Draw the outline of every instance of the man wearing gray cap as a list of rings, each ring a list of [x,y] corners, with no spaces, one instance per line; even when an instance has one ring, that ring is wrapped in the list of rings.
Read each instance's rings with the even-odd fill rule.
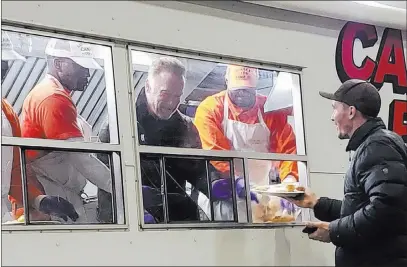
[[[312,208],[317,218],[322,221],[309,223],[303,231],[309,233],[309,238],[328,243],[332,242],[336,247],[335,261],[337,266],[407,266],[407,150],[402,138],[393,132],[387,130],[381,118],[377,117],[380,110],[381,102],[380,96],[376,88],[371,84],[365,81],[353,79],[346,81],[334,94],[319,92],[322,97],[332,100],[333,112],[331,119],[335,125],[340,139],[350,139],[345,151],[354,151],[350,166],[345,176],[344,187],[344,197],[342,201],[323,197],[319,198],[308,189],[301,200],[289,200],[297,205],[306,208]]]

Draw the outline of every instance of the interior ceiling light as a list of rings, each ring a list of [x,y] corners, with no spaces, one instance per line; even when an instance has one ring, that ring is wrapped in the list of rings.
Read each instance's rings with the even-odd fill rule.
[[[401,7],[396,7],[384,4],[374,1],[351,1],[360,4],[361,4],[374,7],[390,9],[396,10],[404,12],[406,12],[406,9],[400,8]]]

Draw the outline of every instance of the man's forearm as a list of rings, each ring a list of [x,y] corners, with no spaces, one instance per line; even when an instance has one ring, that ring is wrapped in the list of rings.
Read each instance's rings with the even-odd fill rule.
[[[334,199],[326,198],[327,197],[322,197],[318,199],[317,199],[315,203],[313,208],[314,212],[316,218],[322,221],[330,222],[340,218],[340,214],[342,203],[342,201]]]
[[[99,188],[107,192],[112,193],[112,187],[111,174],[109,168],[105,165],[92,154],[82,153],[78,153],[74,155],[71,154],[70,160],[77,170],[87,179]]]

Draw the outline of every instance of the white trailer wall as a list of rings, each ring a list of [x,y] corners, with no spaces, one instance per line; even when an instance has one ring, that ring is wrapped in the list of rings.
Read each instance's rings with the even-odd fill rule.
[[[313,16],[308,16],[310,26],[299,22],[292,13],[286,19],[298,22],[280,21],[184,3],[151,3],[135,1],[7,1],[2,3],[2,19],[7,21],[39,26],[66,32],[74,32],[89,36],[101,36],[187,50],[192,50],[265,62],[304,67],[302,84],[305,133],[311,185],[317,194],[341,198],[342,194],[343,174],[348,164],[348,156],[345,152],[346,143],[337,139],[335,129],[330,120],[332,106],[317,95],[319,90],[334,91],[340,84],[335,67],[335,53],[337,37],[345,22],[333,21],[328,28],[324,28],[324,19]],[[129,151],[125,158],[127,206],[130,226],[128,231],[91,232],[87,231],[57,232],[2,232],[2,265],[191,265],[330,265],[334,265],[334,246],[311,241],[301,232],[301,228],[236,230],[174,230],[140,231],[138,225],[136,187],[134,177],[136,167],[133,152]],[[389,104],[393,98],[390,85],[385,84],[381,92],[385,93],[382,115],[387,123]],[[132,142],[130,134],[123,134]],[[377,56],[372,48],[372,57]],[[127,109],[118,103],[118,108]]]

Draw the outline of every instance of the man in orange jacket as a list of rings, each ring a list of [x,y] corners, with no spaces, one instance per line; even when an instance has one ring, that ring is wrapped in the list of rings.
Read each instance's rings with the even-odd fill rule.
[[[24,214],[22,190],[22,184],[20,160],[20,152],[18,146],[2,146],[2,219],[8,209],[6,204],[7,200],[7,193],[11,206],[11,218],[6,217],[5,219],[17,219]],[[54,215],[66,219],[68,215],[72,220],[76,220],[77,215],[73,207],[69,202],[62,200],[58,197],[54,197],[45,195],[42,187],[36,178],[29,165],[26,166],[27,186],[28,190],[27,195],[30,208],[31,220],[48,220],[50,215]],[[3,97],[1,102],[2,112],[2,136],[17,137],[21,137],[21,130],[18,117],[12,107]],[[8,61],[17,60],[21,60],[25,61],[25,58],[16,52],[7,33],[3,31],[2,39],[1,81],[5,80],[9,67]]]
[[[90,69],[103,70],[94,57],[94,47],[88,44],[67,40],[51,38],[48,42],[45,51],[47,58],[47,74],[30,92],[24,100],[21,113],[21,127],[22,137],[63,140],[78,142],[83,142],[90,139],[85,136],[79,121],[77,109],[71,97],[73,91],[84,91],[88,86],[90,74]],[[80,152],[32,150],[27,152],[27,159],[31,162],[31,166],[35,173],[37,178],[42,185],[46,194],[59,196],[72,203],[79,216],[75,223],[98,223],[94,212],[86,208],[82,195],[86,195],[86,186],[89,182],[107,192],[112,193],[112,180],[109,168],[100,161],[91,153]]]
[[[12,213],[13,218],[17,219],[24,214],[23,205],[22,188],[22,184],[20,166],[20,154],[18,146],[11,147],[3,146],[2,148],[3,156],[2,161],[3,179],[2,183],[3,187],[2,194],[9,194],[8,198],[11,203]],[[2,124],[3,136],[9,136],[20,137],[21,133],[18,118],[10,104],[3,97],[2,102]],[[30,202],[38,196],[42,194],[41,188],[39,184],[33,185],[32,180],[33,179],[27,180],[28,184],[28,197]],[[5,201],[4,196],[1,201]]]
[[[228,89],[212,96],[207,97],[199,106],[197,109],[194,122],[199,132],[203,148],[210,150],[233,150],[271,153],[295,154],[296,150],[295,135],[291,126],[287,121],[287,114],[285,110],[280,112],[279,110],[266,113],[263,110],[267,97],[256,93],[255,89],[258,77],[258,69],[239,66],[228,66],[226,78]],[[286,161],[282,161],[279,165],[279,174],[282,181],[286,179],[293,181],[298,181],[298,173],[297,166],[294,162]],[[214,165],[222,172],[229,172],[228,165],[219,163]]]
[[[231,150],[270,153],[296,154],[296,144],[295,135],[292,128],[288,122],[286,110],[264,113],[264,107],[267,97],[256,93],[256,87],[258,79],[258,70],[254,68],[232,65],[228,65],[226,73],[227,90],[208,97],[198,106],[194,122],[199,132],[203,148],[209,150]],[[275,166],[278,170],[278,175],[283,182],[298,182],[298,171],[296,162],[288,161],[272,162],[263,160],[249,160],[249,166],[250,182],[259,185],[269,184],[269,176]],[[230,177],[229,162],[212,162],[216,169],[223,173],[225,177]],[[244,186],[243,179],[239,178],[236,188]],[[236,176],[243,177],[243,170],[235,171]]]
[[[57,197],[45,196],[41,185],[36,178],[29,165],[26,166],[27,186],[28,190],[27,195],[30,208],[31,220],[48,220],[50,215],[58,216],[64,219],[68,216],[74,221],[78,217],[71,203]],[[10,147],[2,147],[3,156],[2,161],[2,190],[4,194],[8,191],[8,198],[11,204],[11,212],[12,218],[16,220],[24,214],[22,188],[22,184],[20,160],[20,152],[18,146]],[[2,101],[2,127],[4,130],[3,135],[8,136],[21,137],[21,131],[18,118],[11,105],[3,98]],[[5,199],[3,196],[2,200],[4,203]],[[5,213],[5,208],[2,213]]]
[[[31,220],[48,220],[50,215],[54,215],[67,220],[67,216],[74,220],[76,220],[78,216],[72,204],[62,198],[44,195],[44,191],[41,186],[28,164],[26,168],[28,195],[28,202],[30,206]],[[9,176],[8,173],[2,173],[2,185],[9,188],[9,194],[8,198],[11,204],[11,212],[13,219],[17,219],[24,214],[22,188],[21,170],[20,161],[20,152],[17,146],[15,146],[8,151],[6,146],[2,152],[6,152],[2,160],[2,167],[3,171],[7,172],[7,166],[11,166],[11,172]],[[3,127],[6,133],[11,132],[14,137],[21,137],[21,130],[17,115],[10,104],[3,98],[1,101]],[[11,153],[11,163],[7,159],[7,155]],[[5,201],[4,197],[1,201]]]

